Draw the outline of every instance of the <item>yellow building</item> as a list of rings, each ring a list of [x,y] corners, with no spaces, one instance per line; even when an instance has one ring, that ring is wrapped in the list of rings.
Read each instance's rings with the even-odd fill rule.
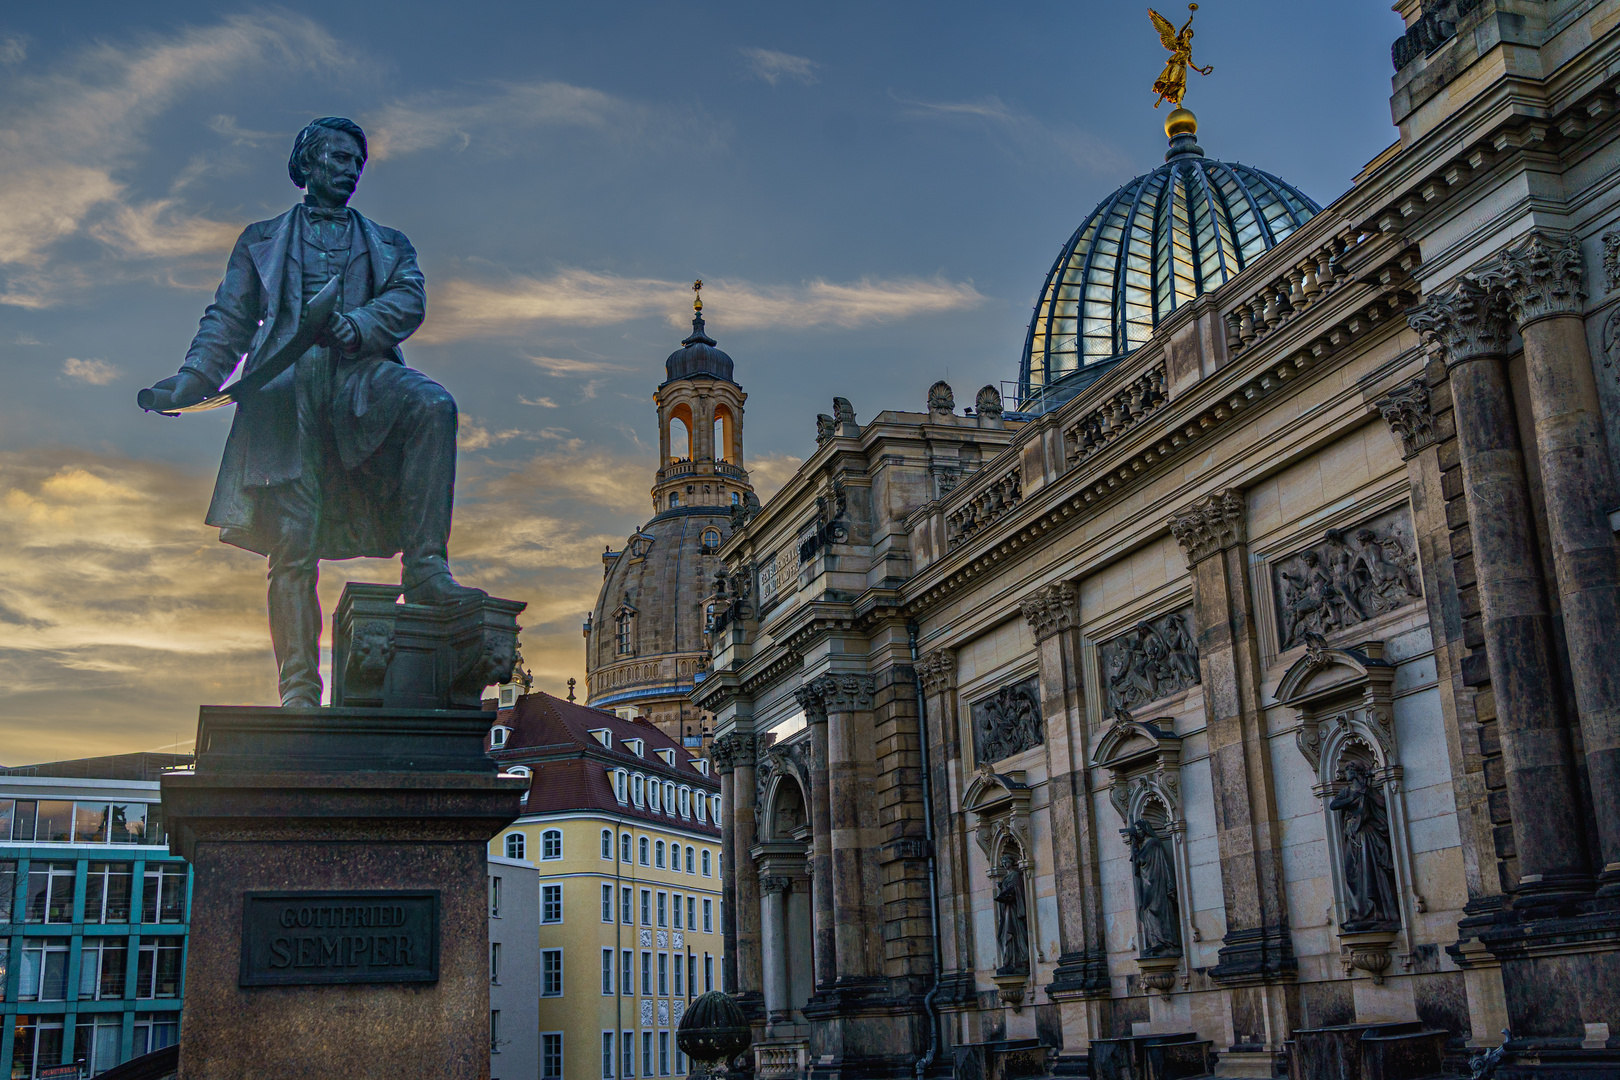
[[[537,972],[512,970],[512,958],[491,957],[492,980],[534,981],[539,1000],[538,1076],[543,1080],[626,1080],[687,1075],[688,1065],[673,1036],[689,1002],[720,985],[722,966],[719,781],[701,761],[646,720],[627,720],[540,692],[504,699],[491,734],[491,750],[505,771],[532,776],[522,816],[491,841],[490,855],[532,861],[539,869]]]

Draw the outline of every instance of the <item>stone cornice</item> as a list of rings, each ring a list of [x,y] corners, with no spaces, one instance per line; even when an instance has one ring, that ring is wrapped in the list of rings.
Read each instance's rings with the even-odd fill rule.
[[[1240,490],[1227,489],[1201,498],[1171,517],[1168,522],[1172,534],[1181,546],[1191,567],[1214,554],[1246,542],[1246,502]]]
[[[752,768],[756,762],[759,737],[751,733],[734,732],[716,739],[711,745],[709,758],[714,761],[717,772],[723,775],[730,774],[737,768]]]
[[[1043,641],[1062,631],[1077,629],[1079,621],[1079,599],[1077,586],[1073,582],[1060,581],[1038,591],[1021,602],[1020,610],[1028,622],[1037,641]]]
[[[1582,287],[1584,270],[1579,242],[1570,236],[1535,231],[1518,247],[1500,252],[1493,264],[1478,275],[1479,283],[1487,289],[1501,292],[1505,299],[1508,313],[1521,329],[1541,319],[1565,315],[1581,316],[1587,293]]]
[[[1402,439],[1404,459],[1410,459],[1423,449],[1434,444],[1435,434],[1429,388],[1423,375],[1394,389],[1375,404],[1388,426]]]
[[[922,682],[925,694],[932,695],[947,692],[956,688],[957,661],[955,651],[951,649],[937,649],[926,654],[920,658],[917,668],[917,673]]]
[[[1506,314],[1495,295],[1470,277],[1460,277],[1449,289],[1437,291],[1424,303],[1408,313],[1408,324],[1438,346],[1448,367],[1488,356],[1500,356],[1506,351],[1509,336]]]

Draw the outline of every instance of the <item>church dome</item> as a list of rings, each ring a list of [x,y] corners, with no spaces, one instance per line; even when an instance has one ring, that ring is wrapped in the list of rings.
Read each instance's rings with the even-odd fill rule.
[[[733,361],[728,354],[716,347],[716,341],[706,335],[703,317],[700,312],[694,316],[692,335],[681,342],[683,347],[670,354],[666,362],[666,380],[672,380],[699,375],[707,375],[733,382]]]
[[[1102,373],[1105,364],[1146,343],[1158,321],[1202,293],[1215,289],[1304,224],[1321,208],[1296,188],[1273,175],[1253,167],[1207,159],[1189,130],[1174,132],[1165,164],[1130,181],[1099,203],[1065,245],[1045,279],[1026,339],[1019,376],[1020,409],[1039,413],[1067,399]]]

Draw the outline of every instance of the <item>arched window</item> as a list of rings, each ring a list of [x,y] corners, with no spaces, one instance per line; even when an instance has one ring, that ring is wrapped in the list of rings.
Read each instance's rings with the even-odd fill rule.
[[[632,800],[637,807],[641,807],[644,803],[644,779],[642,775],[638,773],[632,776]]]
[[[735,420],[730,410],[725,404],[718,404],[715,409],[713,430],[714,460],[735,463],[736,458],[735,435]]]
[[[608,829],[601,830],[601,849],[600,858],[610,861],[613,857],[613,838],[612,830]]]
[[[615,638],[617,655],[630,655],[633,651],[634,625],[634,615],[629,612],[620,612],[615,619]]]
[[[620,838],[620,861],[629,865],[633,860],[632,853],[632,838],[630,833],[623,833]]]
[[[626,770],[620,769],[614,771],[614,789],[616,799],[621,803],[625,802],[627,798],[627,790],[628,774]]]
[[[687,846],[685,853],[685,873],[692,874],[696,872],[694,863],[695,849],[691,846]]]
[[[669,781],[664,784],[665,808],[666,812],[672,815],[676,814],[676,786],[673,781]]]
[[[646,836],[641,836],[638,843],[640,865],[646,866],[650,864],[649,856],[650,842]]]
[[[661,784],[653,779],[649,784],[647,795],[648,805],[651,810],[656,811],[661,809],[662,789]]]
[[[558,860],[562,858],[562,834],[560,830],[552,829],[543,832],[541,837],[542,841],[542,851],[541,856],[542,860]]]
[[[739,506],[741,502],[741,497],[740,493],[736,491],[732,491],[730,494],[730,501],[732,506]]]
[[[680,790],[680,796],[679,800],[680,812],[682,817],[690,817],[691,811],[691,788],[684,786]]]
[[[656,842],[654,849],[654,864],[656,868],[665,868],[665,842],[661,840]]]
[[[671,411],[668,429],[668,448],[671,464],[689,461],[693,454],[691,429],[692,415],[690,406],[683,403],[675,406]]]
[[[670,509],[674,509],[680,507],[680,497],[678,492],[670,492],[668,503]]]
[[[519,859],[525,859],[526,837],[521,831],[507,834],[505,841],[506,858]]]
[[[700,794],[696,797],[696,816],[698,821],[703,822],[707,822],[707,798]]]
[[[701,857],[701,863],[703,876],[712,876],[711,850],[707,849],[703,849]]]
[[[713,820],[718,824],[721,820],[721,805],[720,796],[712,796],[711,803],[711,813]]]
[[[718,550],[721,542],[721,536],[718,530],[711,528],[705,530],[702,535],[702,546],[705,552],[712,553]]]

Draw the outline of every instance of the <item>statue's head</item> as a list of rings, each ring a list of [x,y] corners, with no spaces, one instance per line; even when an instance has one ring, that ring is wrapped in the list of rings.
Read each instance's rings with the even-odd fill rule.
[[[1353,786],[1366,783],[1370,777],[1370,772],[1364,763],[1356,760],[1349,760],[1342,765],[1342,776],[1347,784]]]
[[[324,117],[311,121],[296,137],[288,162],[288,174],[295,186],[306,189],[323,205],[343,205],[352,196],[368,156],[366,138],[362,129],[352,121],[341,117]]]

